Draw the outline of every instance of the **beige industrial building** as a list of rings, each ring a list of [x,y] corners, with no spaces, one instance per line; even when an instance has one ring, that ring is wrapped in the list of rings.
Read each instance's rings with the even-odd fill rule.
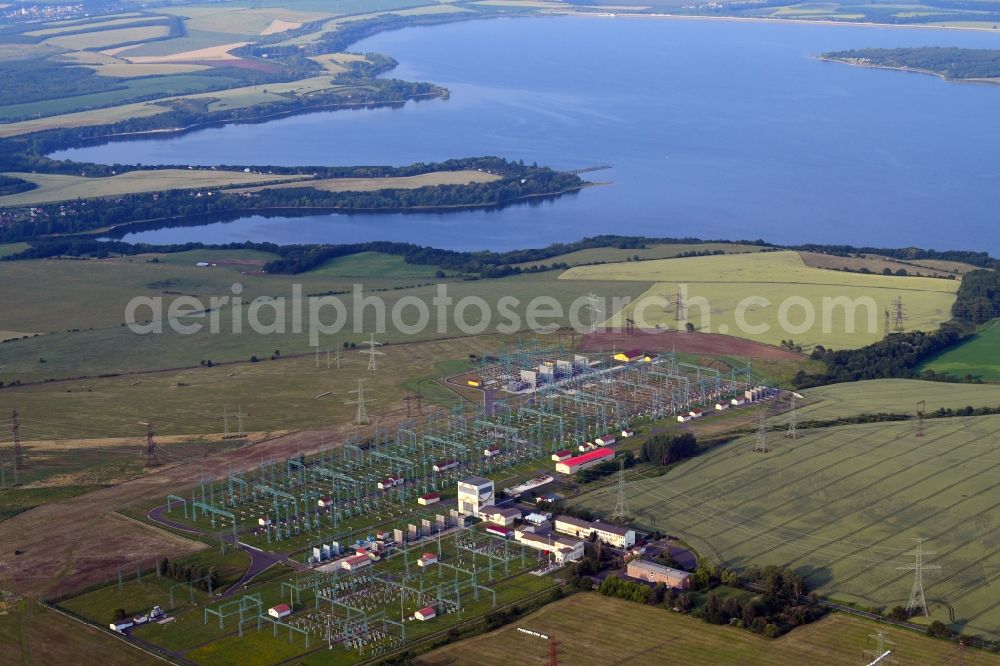
[[[653,583],[663,583],[673,588],[680,589],[689,589],[691,574],[687,572],[657,564],[646,560],[634,559],[626,564],[626,573],[629,577]]]
[[[584,555],[584,546],[582,541],[576,541],[554,536],[543,536],[519,530],[515,533],[519,542],[528,547],[545,552],[551,553],[558,564],[581,560]]]
[[[579,538],[589,538],[592,533],[596,533],[598,539],[608,544],[622,548],[630,548],[636,543],[636,536],[634,530],[598,521],[592,522],[568,516],[557,516],[554,525],[556,531]]]

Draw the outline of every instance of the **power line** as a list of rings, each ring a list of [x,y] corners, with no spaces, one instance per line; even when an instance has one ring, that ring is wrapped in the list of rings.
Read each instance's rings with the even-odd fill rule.
[[[625,486],[624,463],[624,458],[619,463],[618,486],[618,495],[615,509],[611,517],[612,521],[624,522],[628,514],[628,509],[625,497]]]
[[[11,430],[14,446],[14,466],[15,470],[23,469],[25,466],[20,437],[20,425],[18,413],[15,409],[11,416]]]
[[[911,614],[918,609],[922,611],[925,616],[929,616],[925,595],[923,581],[923,571],[941,569],[936,565],[932,565],[924,564],[924,557],[936,553],[923,551],[922,546],[923,538],[917,538],[917,545],[915,549],[906,553],[915,557],[914,565],[898,566],[898,570],[914,570],[914,583],[909,600],[908,604],[906,608]]]
[[[758,426],[758,430],[754,447],[752,452],[759,453],[766,453],[770,450],[767,445],[767,430],[766,426],[767,404],[768,403],[762,402],[760,408],[760,418]]]
[[[796,395],[793,391],[790,396],[790,414],[788,426],[785,436],[786,438],[797,439],[799,436],[797,429]]]
[[[367,370],[372,371],[376,370],[376,357],[379,355],[384,355],[384,352],[378,351],[377,348],[383,344],[375,340],[374,334],[370,334],[370,339],[361,343],[370,347],[366,350],[360,350],[359,353],[365,354],[369,354],[369,360]]]
[[[894,643],[890,640],[880,631],[876,633],[868,636],[868,643],[872,648],[862,652],[869,661],[868,666],[874,666],[882,664],[897,664],[897,660],[893,657],[891,648],[894,647]]]
[[[346,401],[345,404],[356,404],[357,408],[354,425],[366,425],[371,423],[367,413],[366,404],[373,401],[365,397],[364,379],[358,379],[358,388],[351,392],[357,394],[357,399]]]
[[[148,422],[139,422],[140,425],[146,426],[146,444],[145,448],[146,462],[147,466],[158,466],[159,464],[156,453],[156,445],[154,439],[154,434],[152,424]]]

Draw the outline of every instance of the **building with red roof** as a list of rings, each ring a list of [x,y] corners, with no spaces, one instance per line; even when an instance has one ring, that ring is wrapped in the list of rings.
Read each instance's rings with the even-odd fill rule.
[[[615,452],[607,448],[599,448],[575,457],[569,458],[560,462],[556,463],[555,468],[557,472],[568,474],[573,474],[583,469],[594,466],[613,459]]]

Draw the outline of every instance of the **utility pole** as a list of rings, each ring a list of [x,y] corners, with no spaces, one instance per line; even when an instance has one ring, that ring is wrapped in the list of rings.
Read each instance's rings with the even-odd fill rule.
[[[585,307],[590,313],[590,332],[596,335],[598,318],[600,310],[600,300],[598,296],[592,293],[588,293],[587,299],[588,303]]]
[[[893,642],[886,637],[881,631],[868,636],[868,644],[873,647],[863,652],[865,657],[869,662],[868,666],[884,664],[894,664],[898,663],[892,655]]]
[[[224,432],[223,439],[227,439],[230,437],[229,428],[229,418],[228,407],[224,405],[224,413],[222,417],[224,421]]]
[[[766,428],[766,420],[767,410],[766,403],[761,402],[760,417],[758,426],[758,430],[754,447],[752,452],[759,453],[766,453],[770,451],[767,445]]]
[[[926,405],[925,400],[920,400],[917,404],[916,414],[917,418],[917,428],[916,437],[924,437],[924,421]]]
[[[370,423],[366,408],[366,404],[373,401],[365,398],[364,379],[358,379],[358,388],[351,392],[357,394],[357,399],[346,401],[345,404],[356,404],[357,408],[354,425],[366,425]]]
[[[383,344],[375,341],[374,334],[370,334],[370,338],[368,341],[364,341],[361,343],[370,347],[366,350],[359,350],[360,353],[369,355],[369,360],[367,370],[372,371],[376,370],[376,357],[379,355],[384,355],[384,353],[376,349]]]
[[[18,412],[14,410],[11,416],[11,423],[10,427],[13,439],[14,447],[14,469],[17,470],[23,469],[25,466],[23,453],[20,436],[20,428]]]
[[[925,616],[929,616],[924,590],[923,581],[923,575],[924,571],[940,569],[938,565],[932,565],[924,564],[924,557],[936,553],[923,551],[922,546],[923,538],[917,538],[917,545],[915,549],[906,553],[915,557],[915,564],[897,567],[898,570],[914,570],[914,583],[906,610],[912,614],[917,609],[922,611]]]
[[[147,466],[158,466],[159,464],[156,454],[156,447],[154,439],[154,434],[151,423],[147,422],[139,422],[139,425],[144,425],[146,428],[146,444],[145,448],[146,462]]]
[[[628,509],[625,497],[624,458],[619,462],[618,485],[618,493],[616,506],[610,520],[624,522],[627,517]]]
[[[796,399],[795,393],[793,392],[790,397],[790,405],[791,407],[788,428],[785,434],[785,438],[797,439],[799,436],[797,430],[797,424]]]

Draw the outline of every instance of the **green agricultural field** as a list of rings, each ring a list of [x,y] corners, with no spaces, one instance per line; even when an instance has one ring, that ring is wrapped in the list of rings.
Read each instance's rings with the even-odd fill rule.
[[[607,664],[683,664],[687,666],[717,666],[730,665],[755,666],[814,663],[829,666],[852,666],[861,662],[862,651],[870,649],[867,636],[881,630],[894,644],[893,652],[901,664],[959,663],[957,645],[925,637],[916,633],[838,613],[800,628],[772,641],[734,628],[712,625],[670,611],[589,593],[581,593],[551,604],[499,630],[435,650],[416,659],[419,666],[475,666],[485,663],[509,663],[515,654],[518,665],[549,664],[549,642],[517,631],[518,626],[557,638],[559,662],[579,666],[603,666]],[[1000,657],[984,652],[966,652],[965,663],[986,666],[1000,664]]]
[[[31,247],[26,243],[9,243],[7,244],[0,244],[0,258],[21,252]]]
[[[98,30],[91,32],[52,37],[46,40],[48,44],[67,49],[76,50],[106,48],[112,46],[129,42],[139,42],[158,39],[166,37],[170,34],[170,28],[165,25],[152,25],[154,26],[129,27],[105,30]]]
[[[925,586],[932,616],[958,631],[996,639],[1000,634],[1000,538],[997,531],[1000,502],[1000,457],[995,446],[1000,430],[1000,416],[936,419],[927,421],[925,437],[916,437],[914,422],[856,425],[805,431],[799,440],[788,440],[775,433],[768,438],[769,454],[753,453],[754,436],[741,438],[673,468],[663,476],[629,482],[625,497],[639,524],[682,536],[702,557],[733,568],[782,564],[798,570],[819,593],[844,601],[885,608],[906,604],[912,585],[912,573],[897,569],[913,562],[911,551],[919,537],[927,540],[928,562],[941,568],[927,575]],[[605,513],[614,503],[614,487],[584,495],[579,505]]]
[[[108,260],[3,262],[0,266],[0,297],[15,315],[3,323],[13,331],[53,333],[0,344],[0,380],[6,383],[196,366],[202,361],[226,362],[268,358],[278,349],[284,356],[315,352],[310,343],[308,302],[303,308],[301,333],[294,329],[292,299],[299,284],[302,296],[336,293],[345,307],[341,332],[319,335],[321,348],[330,350],[346,342],[358,344],[379,328],[378,312],[385,312],[385,332],[378,331],[379,342],[398,343],[495,332],[514,333],[527,331],[529,302],[543,295],[557,308],[540,308],[535,318],[538,326],[566,326],[573,302],[582,307],[589,291],[606,298],[610,308],[613,299],[639,295],[649,283],[563,281],[548,273],[515,276],[499,279],[447,283],[448,295],[455,300],[445,311],[441,327],[432,300],[437,294],[437,286],[401,287],[427,283],[426,278],[365,278],[363,292],[367,305],[355,304],[351,292],[355,279],[304,275],[284,276],[261,274],[258,267],[224,265],[208,268],[149,263],[150,256]],[[167,314],[170,303],[185,296],[198,298],[202,306],[211,307],[211,297],[232,297],[234,283],[242,285],[243,306],[238,313],[231,303],[224,303],[216,316],[189,320],[204,327],[194,334],[178,334],[167,322],[162,333],[137,334],[123,325],[126,306],[133,297],[163,298],[162,314]],[[464,297],[477,297],[494,306],[484,320],[479,306],[455,307]],[[285,297],[285,313],[274,327],[274,310],[264,301]],[[260,298],[255,319],[266,325],[255,335],[250,325],[250,302]],[[425,327],[420,325],[420,313],[412,297],[426,304],[430,315]],[[332,305],[319,314],[331,327],[339,318]],[[515,318],[494,307],[505,296],[508,300]],[[135,313],[142,322],[154,315],[146,305]],[[234,333],[234,316],[242,321],[241,333]],[[61,294],[58,308],[51,303],[51,293]],[[211,333],[213,318],[219,319],[218,334]],[[394,326],[392,312],[395,307],[401,327]],[[549,316],[560,308],[563,316]]]
[[[733,243],[724,243],[668,244],[664,243],[651,245],[641,249],[615,248],[590,248],[555,256],[541,261],[520,263],[515,265],[524,268],[537,264],[566,263],[572,266],[600,263],[625,262],[637,257],[643,260],[673,258],[687,252],[712,252],[721,251],[727,254],[758,252],[763,247]]]
[[[82,666],[162,666],[163,661],[139,650],[107,632],[74,620],[33,601],[22,601],[8,615],[0,615],[0,664],[72,664]]]
[[[1000,320],[987,327],[970,340],[924,363],[921,367],[922,371],[931,370],[938,374],[945,374],[959,378],[970,375],[974,378],[990,381],[1000,381]]]
[[[379,412],[405,411],[403,384],[412,385],[416,378],[439,377],[438,365],[443,359],[464,360],[470,353],[486,353],[501,344],[497,338],[476,337],[383,347],[385,356],[378,358],[382,371],[366,372],[367,357],[356,350],[342,350],[342,368],[338,369],[333,352],[329,369],[323,351],[318,368],[314,354],[271,361],[269,355],[274,349],[261,348],[262,361],[164,372],[38,384],[0,390],[0,414],[8,415],[12,408],[20,410],[23,436],[28,454],[46,458],[28,472],[39,475],[49,466],[69,474],[63,467],[71,460],[82,459],[84,452],[71,449],[60,450],[57,444],[35,447],[34,441],[68,438],[136,437],[134,447],[121,449],[116,456],[97,451],[85,457],[92,466],[88,478],[93,482],[108,482],[118,470],[127,476],[144,464],[138,453],[143,429],[136,420],[151,420],[160,434],[223,433],[223,409],[241,407],[248,415],[244,426],[251,432],[288,430],[333,423],[349,423],[356,407],[346,404],[359,379],[364,379],[369,397]],[[455,393],[424,380],[420,393],[452,404],[459,399]],[[182,457],[181,444],[168,444],[160,450],[172,459]],[[219,442],[202,442],[208,450],[225,446]],[[9,452],[0,448],[0,455],[9,462]],[[56,419],[53,409],[57,404],[60,415]]]
[[[807,350],[817,345],[835,348],[854,348],[872,343],[885,335],[883,315],[898,297],[902,299],[907,330],[932,330],[948,319],[959,283],[955,280],[858,274],[831,271],[807,266],[795,251],[669,259],[574,267],[561,274],[560,280],[653,280],[657,283],[617,316],[610,319],[607,324],[624,327],[623,317],[631,316],[640,327],[676,327],[675,294],[684,290],[685,318],[699,330],[728,334],[775,345],[790,338]]]
[[[918,401],[925,401],[927,412],[933,412],[940,408],[960,409],[968,406],[977,407],[1000,407],[1000,386],[950,383],[900,379],[881,379],[865,381],[842,383],[804,390],[805,404],[799,401],[798,414],[800,419],[826,420],[848,417],[865,413],[896,413],[915,414]]]
[[[115,176],[94,178],[54,174],[10,173],[4,175],[29,181],[38,185],[35,189],[17,194],[0,197],[0,206],[23,206],[85,198],[108,197],[134,193],[179,189],[202,188],[213,188],[254,183],[295,180],[302,176],[250,173],[201,169],[165,169],[132,171]]]
[[[498,180],[501,176],[474,170],[432,172],[410,176],[371,178],[338,178],[311,180],[304,183],[292,183],[273,186],[246,188],[246,191],[256,191],[264,189],[282,189],[304,187],[333,192],[358,191],[374,191],[386,189],[414,189],[422,187],[442,185],[463,185],[488,182]]]
[[[407,263],[402,256],[373,252],[364,252],[356,254],[335,258],[308,272],[309,276],[317,276],[363,278],[381,277],[390,278],[433,278],[440,268],[435,266],[412,264]]]

